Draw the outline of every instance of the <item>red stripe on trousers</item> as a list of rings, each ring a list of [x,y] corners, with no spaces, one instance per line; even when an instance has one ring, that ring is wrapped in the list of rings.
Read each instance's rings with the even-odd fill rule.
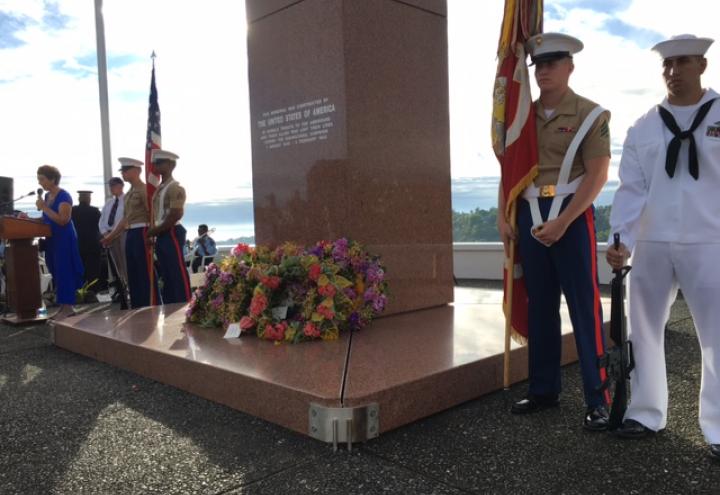
[[[155,290],[156,290],[155,284],[153,282],[154,268],[153,251],[149,247],[147,241],[147,227],[143,227],[143,243],[145,252],[145,256],[147,267],[148,280],[150,289],[150,305],[157,305],[156,294]]]
[[[604,355],[603,334],[602,336],[603,329],[599,314],[600,306],[600,292],[598,284],[597,263],[597,244],[594,223],[594,216],[592,207],[589,207],[585,213],[587,227],[590,241],[591,257],[591,266],[593,290],[593,298],[594,300],[593,307],[595,322],[595,332],[596,354],[599,358]],[[606,369],[603,367],[599,369],[601,382],[605,381],[607,377]],[[610,405],[610,396],[609,391],[605,388],[604,393],[606,403]]]
[[[171,238],[175,247],[176,253],[178,257],[178,265],[180,269],[184,283],[184,287],[186,295],[186,300],[189,301],[191,300],[190,293],[189,278],[180,246],[175,233],[175,227],[170,229]]]

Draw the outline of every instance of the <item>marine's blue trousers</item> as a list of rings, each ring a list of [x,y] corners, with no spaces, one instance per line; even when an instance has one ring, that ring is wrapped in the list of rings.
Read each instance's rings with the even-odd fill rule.
[[[186,229],[181,225],[175,225],[172,229],[156,237],[155,247],[158,275],[161,281],[161,303],[166,304],[189,301],[191,296],[188,273],[183,254],[183,247],[186,237]]]
[[[585,402],[588,407],[609,403],[607,391],[600,392],[596,389],[606,377],[605,369],[598,369],[598,358],[604,354],[604,339],[597,270],[596,237],[594,218],[594,207],[590,207],[573,222],[559,241],[547,248],[530,235],[532,220],[528,201],[521,198],[518,202],[517,219],[520,252],[529,301],[529,393],[533,395],[556,396],[561,392],[561,328],[560,309],[561,291],[565,296],[573,327],[582,375]],[[547,217],[553,198],[538,198],[543,220]],[[564,199],[563,210],[569,202],[572,195]]]
[[[131,308],[137,308],[156,304],[156,298],[151,297],[151,277],[155,277],[152,271],[152,252],[146,242],[146,237],[147,227],[138,227],[127,230],[125,250],[127,267],[128,281],[128,285],[130,296]]]

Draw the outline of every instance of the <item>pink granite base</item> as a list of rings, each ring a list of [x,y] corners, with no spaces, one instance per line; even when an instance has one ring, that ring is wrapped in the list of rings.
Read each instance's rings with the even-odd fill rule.
[[[312,402],[340,408],[341,387],[349,336],[345,336],[335,342],[313,342],[299,346],[277,345],[252,337],[228,340],[222,338],[222,330],[204,328],[184,322],[184,304],[127,311],[106,311],[65,319],[54,326],[54,341],[57,346],[139,374],[302,433],[307,433],[308,404]]]
[[[503,388],[504,346],[504,318],[500,308],[500,293],[495,304],[460,304],[408,313],[378,320],[360,336],[353,336],[343,403],[346,408],[374,402],[380,404],[380,433],[385,432],[483,395]],[[516,383],[528,378],[527,347],[512,343],[510,383]],[[577,361],[574,338],[571,332],[564,332],[562,365]],[[570,321],[566,313],[563,320]]]
[[[355,407],[377,402],[380,410],[380,431],[385,432],[482,395],[502,388],[504,320],[500,308],[500,292],[475,289],[456,289],[456,304],[381,318],[361,331],[333,342],[315,342],[292,345],[278,345],[249,336],[226,340],[220,330],[203,328],[184,322],[184,305],[175,305],[128,311],[111,310],[75,316],[54,324],[54,341],[57,346],[139,374],[308,435],[308,412],[311,403],[332,407]],[[511,382],[516,383],[527,378],[527,349],[513,344],[511,355]],[[563,365],[577,358],[572,334],[567,332],[563,336]],[[567,312],[563,311],[564,328],[569,328]]]

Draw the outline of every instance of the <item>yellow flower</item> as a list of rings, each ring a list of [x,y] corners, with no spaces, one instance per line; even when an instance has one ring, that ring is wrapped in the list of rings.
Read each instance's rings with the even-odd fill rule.
[[[322,340],[330,341],[331,340],[337,340],[339,337],[339,329],[336,327],[332,327],[332,328],[325,330],[321,336]]]
[[[343,277],[339,275],[335,277],[335,281],[336,285],[342,289],[349,287],[352,287],[353,284],[350,281]]]

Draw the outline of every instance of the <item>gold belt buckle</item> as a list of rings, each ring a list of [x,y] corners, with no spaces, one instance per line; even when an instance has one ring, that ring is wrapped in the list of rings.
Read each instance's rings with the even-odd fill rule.
[[[543,198],[550,198],[555,196],[556,194],[556,186],[554,185],[545,185],[540,187],[540,191],[539,196]]]

